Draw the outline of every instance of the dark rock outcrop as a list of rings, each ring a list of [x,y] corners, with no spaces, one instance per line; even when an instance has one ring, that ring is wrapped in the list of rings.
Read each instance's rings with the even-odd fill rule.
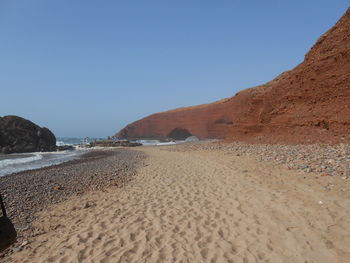
[[[184,140],[192,135],[187,129],[176,127],[178,128],[173,129],[167,136],[169,138],[176,140]]]
[[[26,152],[49,151],[56,151],[56,139],[54,135],[50,130],[46,128],[42,128],[30,121],[20,117],[16,116],[5,116],[0,119],[0,152],[5,153],[22,153]]]
[[[57,146],[56,149],[58,151],[71,151],[75,150],[74,146],[70,145],[60,145],[62,146]]]
[[[152,115],[130,124],[115,135],[122,138],[164,137],[176,127],[182,127],[186,129],[192,134],[200,138],[224,138],[230,140],[242,140],[252,142],[281,143],[313,143],[317,142],[328,143],[350,142],[350,12],[350,8],[334,27],[320,37],[316,43],[306,55],[304,61],[292,70],[283,73],[270,82],[257,87],[244,90],[229,98],[209,104],[177,109]]]
[[[89,146],[92,147],[97,147],[95,146],[102,147],[131,147],[142,146],[142,144],[137,142],[123,141],[106,140],[103,140],[99,141],[95,141],[90,143]]]

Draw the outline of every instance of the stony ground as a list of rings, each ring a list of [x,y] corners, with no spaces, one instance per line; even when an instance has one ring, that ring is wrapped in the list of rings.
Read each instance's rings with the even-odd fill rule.
[[[254,262],[327,263],[331,262],[348,263],[350,256],[350,180],[344,180],[339,176],[319,176],[313,173],[307,174],[301,171],[289,170],[280,165],[257,161],[252,157],[228,153],[218,150],[203,150],[184,152],[166,151],[177,146],[169,148],[157,147],[143,147],[136,149],[144,152],[148,156],[132,181],[121,188],[111,187],[105,191],[93,191],[50,207],[41,213],[33,224],[41,230],[42,234],[34,237],[17,253],[12,254],[10,263],[45,263],[52,262],[69,263],[73,262],[100,263],[167,263],[204,262],[217,263],[226,262],[245,263]],[[325,191],[324,186],[334,185],[331,191]],[[81,207],[82,203],[91,204],[86,208]]]
[[[92,190],[103,190],[112,185],[122,186],[131,179],[139,165],[144,166],[144,153],[117,149],[110,151],[96,151],[88,153],[82,160],[73,161],[57,166],[15,174],[10,176],[0,177],[0,190],[4,195],[9,214],[19,231],[20,241],[12,250],[17,252],[27,245],[26,240],[31,240],[37,236],[46,235],[38,228],[29,227],[35,218],[36,213],[43,210],[51,204],[55,204],[86,192],[97,193]],[[320,177],[325,180],[309,182],[304,181],[302,185],[309,188],[320,182],[322,195],[316,197],[317,205],[323,206],[328,198],[332,199],[334,195],[340,193],[336,198],[343,198],[340,208],[339,215],[346,211],[346,190],[340,189],[347,184],[350,178],[350,145],[346,144],[332,145],[272,145],[212,142],[159,147],[160,152],[170,151],[177,152],[199,152],[218,152],[219,156],[214,155],[218,162],[226,158],[238,158],[237,162],[245,157],[253,158],[261,163],[260,174],[266,173],[265,166],[272,164],[280,165],[286,167],[290,170],[298,170],[304,172],[304,180],[313,179],[320,175],[325,175]],[[73,208],[84,212],[97,205],[90,203],[87,198],[77,199],[79,209],[75,203]],[[335,217],[336,223],[328,223],[327,227],[338,225],[347,229],[342,224],[344,215]],[[246,173],[249,169],[243,169],[241,173]],[[269,178],[273,181],[269,174],[262,182]],[[334,241],[339,240],[334,235]],[[331,179],[330,183],[325,179]],[[296,198],[300,194],[292,196]],[[164,173],[163,169],[159,174]]]
[[[86,154],[79,160],[72,161],[58,165],[35,170],[27,171],[2,177],[0,177],[0,192],[2,193],[7,209],[7,213],[15,225],[18,232],[20,242],[28,237],[39,234],[29,225],[35,218],[37,212],[44,210],[48,205],[58,203],[67,200],[69,197],[79,195],[92,190],[102,190],[107,187],[113,185],[121,186],[130,180],[135,173],[137,165],[142,165],[143,154],[136,151],[131,151],[124,149],[115,149],[113,150],[94,150]],[[88,207],[87,202],[80,205]]]
[[[260,161],[265,161],[285,165],[290,169],[297,170],[301,170],[307,173],[314,172],[324,176],[342,176],[344,180],[350,178],[350,144],[326,145],[321,144],[303,145],[292,145],[250,144],[238,143],[240,142],[231,143],[211,142],[209,143],[201,143],[181,145],[174,147],[167,147],[167,150],[178,151],[218,150],[223,151],[229,155],[242,155],[251,156]]]

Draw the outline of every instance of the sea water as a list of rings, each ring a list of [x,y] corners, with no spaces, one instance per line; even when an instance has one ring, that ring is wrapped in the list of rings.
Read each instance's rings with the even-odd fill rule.
[[[88,144],[93,141],[97,139],[95,138],[91,138],[87,137],[83,138],[69,137],[57,137],[56,141],[56,145],[58,146],[67,145],[73,145],[71,146],[77,145],[81,145]]]
[[[0,155],[0,176],[2,176],[22,171],[36,169],[53,165],[55,165],[72,160],[80,158],[82,154],[89,150],[84,148],[78,146],[91,141],[90,140],[79,138],[64,138],[60,137],[62,138],[57,138],[57,146],[68,145],[74,146],[73,150],[64,151],[56,152],[44,152],[24,153],[6,154]]]

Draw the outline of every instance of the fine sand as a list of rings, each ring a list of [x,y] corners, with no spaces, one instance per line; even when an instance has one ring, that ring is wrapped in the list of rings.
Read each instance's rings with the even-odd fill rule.
[[[81,195],[90,191],[102,190],[113,185],[121,187],[129,182],[136,173],[138,165],[142,165],[143,153],[136,151],[131,151],[124,149],[105,149],[103,150],[91,150],[81,156],[81,158],[56,165],[33,170],[29,170],[4,176],[0,176],[0,192],[4,199],[8,215],[12,220],[18,232],[18,242],[22,243],[37,232],[35,228],[31,227],[31,223],[36,219],[37,212],[45,210],[49,206],[69,199],[74,196]],[[0,262],[3,255],[3,253],[0,253]]]
[[[282,167],[256,161],[248,157],[223,155],[220,151],[171,152],[163,148],[144,147],[137,149],[145,152],[147,156],[145,163],[131,183],[122,188],[111,187],[106,191],[91,192],[56,205],[41,213],[35,224],[43,233],[30,240],[23,250],[12,254],[12,262],[172,262],[349,262],[350,254],[350,189],[348,180],[339,177],[321,176],[288,170]]]

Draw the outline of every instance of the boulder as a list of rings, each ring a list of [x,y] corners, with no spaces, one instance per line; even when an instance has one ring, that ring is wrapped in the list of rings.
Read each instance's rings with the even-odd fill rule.
[[[59,145],[61,146],[57,146],[56,149],[58,151],[71,151],[75,150],[74,146],[70,145]]]
[[[50,130],[46,128],[42,128],[30,121],[20,117],[16,116],[5,116],[0,118],[0,152],[5,153],[20,153],[27,152],[50,151],[56,151],[56,137]]]
[[[199,141],[198,137],[194,136],[189,136],[191,137],[186,138],[185,142],[198,142]]]

